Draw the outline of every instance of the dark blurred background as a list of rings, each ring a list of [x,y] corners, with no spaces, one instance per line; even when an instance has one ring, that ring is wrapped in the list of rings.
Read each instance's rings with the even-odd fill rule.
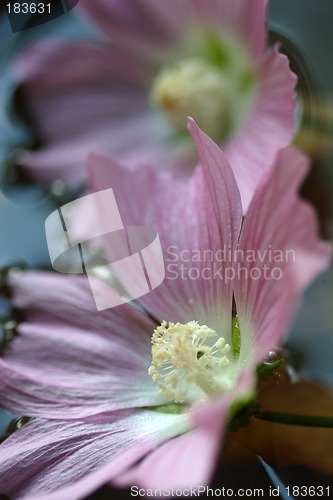
[[[333,46],[333,1],[327,0],[269,0],[269,22],[271,43],[279,40],[283,50],[290,58],[292,67],[299,77],[300,113],[301,128],[295,142],[312,156],[313,168],[301,191],[302,195],[314,205],[317,211],[323,237],[333,239],[333,66],[332,62]],[[0,27],[1,52],[0,57],[0,228],[0,268],[16,262],[25,262],[29,267],[49,268],[50,264],[44,232],[44,221],[56,204],[46,193],[44,188],[15,179],[10,173],[10,155],[12,148],[23,141],[29,131],[10,115],[10,103],[14,88],[10,72],[10,62],[13,56],[33,41],[51,37],[72,38],[93,38],[95,34],[92,28],[76,15],[75,10],[48,23],[25,30],[13,33],[2,2],[1,6]],[[299,370],[309,378],[333,386],[332,372],[333,354],[333,268],[314,283],[308,291],[290,333],[288,347]],[[271,484],[269,473],[254,455],[250,462],[224,463],[216,472],[214,482],[216,486],[256,488]],[[287,484],[332,484],[331,478],[303,468],[278,469],[278,476]],[[131,498],[128,491],[119,492],[103,488],[98,492],[92,495],[90,499]],[[0,434],[4,433],[12,417],[8,412],[0,410]],[[4,298],[0,303],[0,317],[8,315],[8,303]]]

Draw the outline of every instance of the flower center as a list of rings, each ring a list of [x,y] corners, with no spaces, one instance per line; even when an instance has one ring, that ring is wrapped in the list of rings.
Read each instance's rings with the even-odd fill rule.
[[[152,338],[152,364],[148,371],[159,387],[161,393],[166,399],[182,403],[192,390],[199,389],[207,395],[224,389],[221,383],[221,373],[229,366],[230,362],[227,356],[230,350],[230,345],[226,343],[224,338],[220,337],[213,343],[213,338],[217,336],[216,332],[205,325],[201,326],[195,320],[185,324],[175,323],[168,323],[164,321],[154,332]]]
[[[221,140],[225,134],[229,125],[230,101],[230,96],[228,80],[222,71],[216,66],[200,58],[191,58],[163,68],[161,70],[155,79],[151,91],[151,98],[153,103],[162,113],[171,127],[179,131],[186,130],[188,116],[193,117],[201,128],[216,141]]]

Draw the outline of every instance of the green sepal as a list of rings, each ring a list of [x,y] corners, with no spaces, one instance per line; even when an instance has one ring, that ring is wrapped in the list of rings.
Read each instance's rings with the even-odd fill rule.
[[[266,411],[264,412],[259,412],[254,415],[257,419],[286,425],[301,426],[320,428],[326,428],[333,429],[333,417],[312,416],[306,415],[295,414],[291,414],[276,412],[270,412]]]
[[[151,410],[149,411],[154,411],[167,414],[180,414],[184,412],[186,407],[184,404],[176,403],[171,403],[167,404],[155,406],[144,407],[144,409]]]
[[[246,405],[241,407],[233,416],[229,422],[228,429],[230,431],[235,431],[239,428],[248,426],[251,417],[259,413],[260,406],[252,400]]]
[[[238,317],[236,314],[232,319],[232,336],[231,334],[232,340],[232,350],[234,357],[238,358],[240,354],[241,344],[241,334],[239,324]]]
[[[230,48],[222,41],[220,37],[213,32],[210,31],[206,33],[204,40],[204,55],[207,60],[211,63],[223,70],[225,70],[230,64]]]
[[[17,322],[15,319],[3,317],[0,317],[0,356],[4,355],[4,352],[14,339],[17,334]]]
[[[239,86],[239,90],[242,92],[248,92],[252,90],[255,85],[257,75],[253,69],[250,69],[245,72],[241,78]]]
[[[258,379],[261,380],[266,378],[276,371],[284,364],[284,360],[283,358],[279,358],[279,359],[273,362],[264,362],[259,365],[258,364],[257,371],[256,369]]]
[[[10,422],[7,428],[5,433],[0,439],[0,443],[4,441],[11,435],[16,431],[22,427],[35,418],[36,417],[20,416],[22,417],[15,418]]]

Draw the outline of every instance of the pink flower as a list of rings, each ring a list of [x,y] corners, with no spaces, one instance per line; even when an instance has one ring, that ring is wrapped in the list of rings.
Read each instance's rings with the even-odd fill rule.
[[[80,5],[110,39],[96,43],[62,42],[43,42],[23,53],[16,65],[16,73],[22,84],[23,97],[39,133],[43,147],[22,153],[19,160],[37,178],[47,182],[57,177],[73,182],[85,180],[85,155],[96,150],[137,163],[139,158],[152,164],[187,168],[195,164],[195,153],[186,130],[187,116],[192,116],[206,133],[222,146],[237,178],[245,212],[259,180],[271,166],[279,149],[289,144],[295,131],[295,76],[290,71],[287,58],[275,48],[266,52],[266,0],[169,0],[124,0],[102,1],[81,0]]]
[[[134,171],[100,155],[93,155],[89,161],[94,189],[113,187],[125,224],[152,225],[158,230],[167,263],[170,249],[178,258],[177,271],[189,256],[212,254],[214,259],[191,258],[190,266],[198,271],[198,279],[174,278],[170,268],[162,285],[142,299],[139,307],[129,304],[97,313],[86,278],[34,272],[26,272],[10,279],[14,303],[24,314],[24,320],[19,326],[19,334],[0,361],[0,392],[2,404],[14,412],[35,417],[3,442],[0,455],[0,491],[15,498],[72,500],[83,497],[105,482],[112,481],[119,485],[137,484],[153,488],[186,487],[208,483],[233,403],[249,401],[255,386],[255,369],[271,349],[283,341],[302,291],[328,264],[332,247],[318,239],[315,217],[311,207],[299,199],[297,191],[308,169],[308,160],[294,149],[281,151],[272,170],[261,183],[255,194],[243,223],[241,200],[233,172],[221,150],[191,121],[190,129],[202,163],[187,181],[149,167]],[[233,296],[236,306],[241,337],[231,324]],[[235,253],[238,259],[216,259],[225,246]],[[213,273],[218,262],[222,274],[205,280],[204,268]],[[225,280],[226,271],[243,267],[243,274]],[[272,265],[279,271],[273,277]]]

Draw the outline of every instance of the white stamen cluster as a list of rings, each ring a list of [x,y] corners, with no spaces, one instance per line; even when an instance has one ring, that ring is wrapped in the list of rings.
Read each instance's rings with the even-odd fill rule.
[[[202,59],[193,58],[181,61],[174,65],[164,67],[155,79],[151,92],[152,103],[161,111],[171,127],[181,131],[186,129],[188,115],[193,117],[201,128],[215,140],[219,140],[228,122],[230,95],[228,81],[222,71],[218,68]]]
[[[216,332],[205,325],[199,325],[195,320],[185,324],[175,323],[168,323],[164,321],[154,332],[152,338],[152,364],[148,371],[159,387],[161,394],[167,399],[182,403],[192,387],[198,386],[205,394],[215,393],[219,389],[216,375],[220,373],[222,369],[228,366],[230,362],[226,355],[230,350],[230,345],[226,343],[224,338],[220,337],[213,345],[209,339],[217,336]]]

